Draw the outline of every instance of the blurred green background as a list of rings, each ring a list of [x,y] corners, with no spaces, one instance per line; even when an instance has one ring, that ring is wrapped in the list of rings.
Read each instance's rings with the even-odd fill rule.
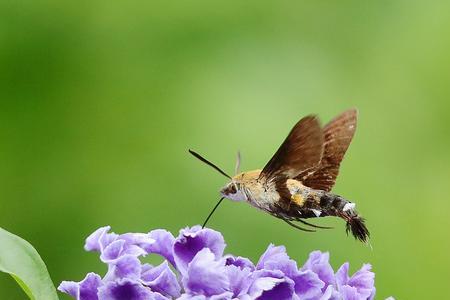
[[[334,230],[309,234],[297,231],[280,221],[243,204],[225,202],[208,225],[223,233],[228,244],[227,251],[256,260],[269,243],[284,244],[293,258],[302,263],[312,249],[330,251],[333,267],[349,260],[354,271],[364,262],[373,263],[379,300],[393,294],[398,299],[447,299],[450,261],[449,217],[450,141],[450,2],[404,1],[195,1],[170,3],[165,1],[93,1],[71,2],[49,1],[0,1],[0,226],[25,238],[37,248],[47,265],[55,284],[65,279],[81,280],[88,271],[106,272],[96,254],[83,252],[84,238],[98,227],[109,224],[117,232],[145,232],[155,228],[166,228],[176,234],[180,228],[202,222],[218,198],[218,189],[226,183],[225,179],[187,154],[187,148],[193,148],[231,173],[234,167],[236,150],[241,149],[244,169],[261,168],[269,159],[295,122],[306,114],[318,113],[324,123],[347,108],[358,107],[360,115],[357,133],[345,159],[334,191],[356,202],[371,231],[373,250],[345,235],[343,221],[336,219],[317,220],[316,224],[336,226]],[[0,274],[0,299],[25,299],[24,295],[7,275]]]

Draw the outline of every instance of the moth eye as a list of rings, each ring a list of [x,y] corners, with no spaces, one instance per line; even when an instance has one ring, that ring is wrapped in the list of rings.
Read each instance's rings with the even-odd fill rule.
[[[234,194],[237,192],[236,188],[234,184],[233,183],[230,187],[230,191],[233,195]]]

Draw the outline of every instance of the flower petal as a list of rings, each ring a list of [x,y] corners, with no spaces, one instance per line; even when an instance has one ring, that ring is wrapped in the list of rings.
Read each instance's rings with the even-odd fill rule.
[[[209,248],[205,248],[198,252],[189,264],[186,274],[182,280],[185,289],[188,293],[196,295],[197,294],[202,294],[207,296],[218,295],[227,291],[229,287],[229,282],[225,270],[224,260],[217,261],[213,252]]]
[[[176,299],[179,300],[206,300],[207,298],[205,296],[201,295],[182,294],[179,298]]]
[[[127,279],[122,280],[109,282],[100,289],[98,294],[100,300],[163,300],[167,300],[169,299],[158,293],[152,292],[150,288],[144,286],[139,282]]]
[[[95,231],[90,235],[88,237],[86,240],[85,245],[84,247],[86,251],[93,251],[102,252],[105,247],[107,246],[117,238],[117,235],[113,233],[108,233],[108,231],[112,228],[109,226],[105,226],[100,228]]]
[[[104,248],[103,252],[101,253],[100,258],[104,263],[112,263],[116,260],[125,255],[131,255],[137,257],[144,256],[148,253],[144,249],[137,245],[127,243],[127,240],[123,239],[117,239]]]
[[[252,299],[264,300],[265,299],[271,299],[290,300],[296,298],[294,291],[294,282],[283,274],[281,271],[258,270],[258,271],[253,272],[252,277],[254,281],[252,283],[249,289],[249,294]]]
[[[163,263],[156,267],[148,269],[142,273],[141,278],[142,282],[153,290],[162,294],[169,297],[180,297],[181,288],[177,280],[176,276],[170,268],[166,260]]]
[[[362,298],[358,293],[357,289],[348,285],[344,285],[340,287],[341,299],[344,300],[363,300],[368,298]]]
[[[233,265],[229,265],[225,267],[228,278],[229,284],[229,289],[232,293],[234,298],[241,298],[241,296],[246,295],[250,286],[252,282],[251,275],[252,269],[245,267],[246,268],[241,268],[237,266]]]
[[[335,277],[336,279],[336,283],[338,287],[343,285],[347,284],[347,283],[349,279],[348,270],[349,272],[349,263],[347,262],[340,267],[336,273]]]
[[[149,234],[139,233],[127,233],[125,234],[119,235],[117,239],[123,240],[125,241],[127,246],[129,245],[129,246],[133,245],[138,247],[144,250],[152,245],[156,242],[153,238],[151,238]]]
[[[247,268],[251,270],[254,270],[255,268],[254,264],[247,258],[238,256],[236,257],[235,257],[232,255],[227,255],[224,257],[226,260],[226,265],[232,265],[240,268],[241,269]]]
[[[99,288],[102,284],[101,277],[94,273],[88,273],[82,281],[78,282],[68,281],[64,281],[59,285],[58,290],[67,294],[71,296],[77,300],[98,300],[97,293]]]
[[[233,299],[233,293],[229,292],[225,292],[219,295],[214,295],[208,298],[210,299],[207,300],[229,300]]]
[[[303,271],[310,270],[318,275],[320,279],[325,283],[324,290],[331,284],[334,284],[335,280],[334,272],[329,262],[329,253],[323,253],[320,251],[313,251],[304,265],[301,270]]]
[[[174,248],[174,259],[176,267],[181,274],[185,276],[188,265],[198,252],[207,247],[217,260],[222,257],[225,244],[223,237],[220,233],[211,229],[203,229],[199,226],[195,226],[191,228],[186,228],[180,231],[180,234],[175,241]]]
[[[309,299],[315,297],[322,294],[322,289],[324,286],[324,282],[319,279],[318,275],[308,269],[307,271],[300,272],[292,277],[291,277],[295,284],[295,293],[302,299]]]
[[[264,291],[262,295],[257,299],[260,300],[271,300],[275,299],[284,300],[292,300],[295,294],[293,292],[293,284],[289,282],[289,281],[288,277],[282,282],[278,283],[273,289],[266,291]]]
[[[275,261],[283,261],[290,260],[289,256],[287,255],[286,250],[284,246],[275,246],[271,243],[266,250],[262,255],[259,260],[256,266],[257,269],[265,269],[266,264]]]
[[[173,252],[173,248],[175,240],[174,236],[170,232],[160,229],[150,231],[149,236],[156,241],[154,243],[145,248],[148,253],[153,253],[158,254],[162,256],[168,260],[174,267],[175,265],[174,256]]]
[[[362,268],[355,273],[348,281],[348,285],[356,288],[360,297],[365,299],[369,298],[374,291],[374,280],[375,274],[369,270],[371,270],[371,264],[364,264]]]
[[[264,254],[260,258],[258,263],[256,267],[258,269],[275,270],[279,270],[289,277],[290,277],[297,273],[298,271],[296,262],[290,259],[286,252],[285,246],[275,246],[272,244],[270,244]]]
[[[340,300],[340,296],[336,289],[331,285],[329,285],[325,290],[318,300]]]
[[[122,256],[110,264],[109,270],[104,279],[104,281],[113,281],[118,279],[122,279],[126,278],[134,280],[138,280],[141,275],[141,264],[140,260],[136,257],[131,255]]]
[[[343,297],[353,297],[354,292],[353,287],[357,294],[360,299],[369,299],[374,296],[375,292],[374,281],[374,273],[370,271],[372,266],[369,264],[364,264],[361,269],[356,272],[352,277],[349,277],[348,272],[349,268],[349,264],[345,262],[339,269],[336,273],[336,283],[339,291]],[[352,287],[352,289],[349,288]]]
[[[105,247],[105,248],[102,252],[100,257],[101,261],[107,263],[112,262],[120,257],[123,251],[125,245],[125,241],[123,240],[117,240]]]

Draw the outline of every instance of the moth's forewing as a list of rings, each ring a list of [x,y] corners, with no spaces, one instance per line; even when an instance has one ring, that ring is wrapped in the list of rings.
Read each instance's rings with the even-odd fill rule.
[[[277,151],[261,172],[261,177],[271,180],[279,175],[285,178],[294,178],[301,173],[312,169],[318,165],[322,157],[324,146],[324,135],[317,116],[307,116],[300,120],[293,128],[285,140]]]
[[[301,174],[296,178],[305,185],[312,188],[326,191],[330,191],[334,185],[338,174],[340,164],[350,144],[355,132],[357,123],[357,115],[358,113],[356,109],[351,109],[344,112],[328,123],[323,129],[325,142],[323,157],[317,169],[312,173],[307,174],[305,173]]]

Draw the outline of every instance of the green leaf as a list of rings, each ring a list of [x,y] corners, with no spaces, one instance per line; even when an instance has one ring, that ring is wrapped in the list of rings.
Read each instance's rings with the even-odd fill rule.
[[[48,273],[46,266],[37,252],[30,243],[19,237],[1,228],[0,229],[0,270],[11,275],[28,296],[31,300],[57,300],[58,298],[52,281]]]

